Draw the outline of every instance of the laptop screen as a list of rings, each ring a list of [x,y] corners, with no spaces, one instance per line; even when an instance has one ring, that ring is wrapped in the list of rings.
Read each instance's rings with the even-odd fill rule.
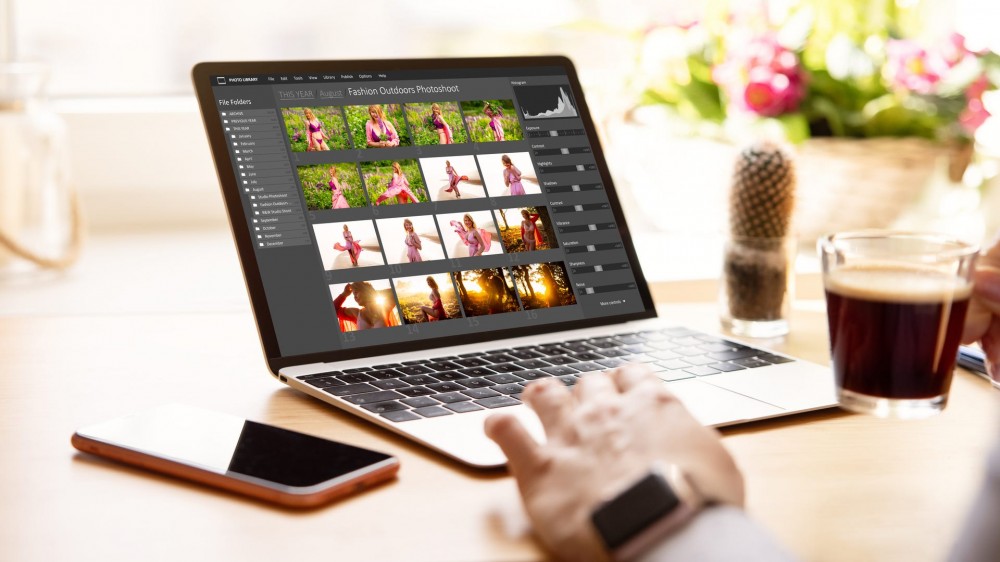
[[[372,354],[391,353],[396,345],[466,343],[471,335],[532,333],[541,325],[554,329],[646,314],[644,282],[637,270],[611,187],[602,179],[600,153],[568,69],[559,66],[415,69],[388,71],[267,72],[258,74],[214,74],[208,77],[244,216],[231,216],[235,228],[247,230],[281,357],[364,349]]]

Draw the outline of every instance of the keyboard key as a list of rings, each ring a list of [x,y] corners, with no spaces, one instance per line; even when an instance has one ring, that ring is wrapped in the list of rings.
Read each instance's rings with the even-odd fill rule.
[[[442,372],[432,373],[430,376],[442,381],[453,381],[468,378],[468,376],[463,374],[456,371],[444,371]]]
[[[453,355],[451,356],[444,356],[432,358],[431,361],[435,362],[452,361],[460,358],[457,356]]]
[[[405,375],[412,375],[425,374],[433,371],[432,370],[422,365],[405,365],[396,369],[397,370]]]
[[[483,388],[493,386],[497,383],[484,378],[471,378],[469,379],[464,379],[457,382],[462,385],[468,388]]]
[[[397,423],[416,420],[421,418],[408,410],[400,410],[402,411],[387,412],[380,415],[383,417]]]
[[[566,349],[573,353],[585,353],[594,350],[595,348],[591,346],[581,342],[568,342],[560,346]]]
[[[660,341],[664,340],[668,338],[668,336],[658,331],[649,330],[638,333],[643,338],[648,342]]]
[[[576,376],[570,375],[566,375],[559,377],[556,378],[563,382],[565,386],[572,386],[576,384],[579,380]]]
[[[390,364],[375,365],[374,368],[375,370],[390,369],[403,366],[399,363],[392,363]]]
[[[407,396],[412,397],[416,397],[430,395],[435,394],[435,391],[430,389],[423,386],[411,386],[409,387],[396,389],[396,391]]]
[[[670,350],[682,356],[691,356],[700,355],[704,354],[704,351],[694,346],[689,346],[685,347],[678,347]]]
[[[511,394],[520,393],[523,391],[523,387],[520,384],[514,383],[510,384],[497,385],[492,387],[491,386],[491,390],[503,394]]]
[[[474,367],[481,367],[490,363],[478,357],[472,357],[470,358],[459,358],[453,362],[463,367],[471,368]]]
[[[346,369],[342,372],[349,374],[354,373],[359,373],[371,370],[373,369],[370,367],[358,367],[360,368],[354,368]]]
[[[682,370],[668,370],[655,373],[657,377],[668,382],[679,380],[694,378],[695,376]]]
[[[332,371],[328,372],[314,374],[306,375],[296,377],[300,380],[304,381],[316,378],[330,377],[339,375],[344,374],[340,371]]]
[[[445,404],[445,408],[447,408],[455,412],[459,413],[463,413],[480,410],[484,408],[472,402],[463,401],[465,402],[461,402],[451,403]]]
[[[557,355],[553,356],[549,356],[544,358],[545,361],[551,364],[558,365],[563,365],[578,362],[575,358],[568,355]]]
[[[680,359],[673,359],[665,361],[659,361],[655,364],[666,369],[671,370],[681,369],[685,368],[689,366],[689,364]]]
[[[334,377],[321,377],[307,380],[303,381],[317,388],[325,388],[333,386],[341,386],[346,384]]]
[[[349,384],[353,384],[373,381],[375,378],[367,375],[358,373],[348,374],[347,375],[345,370],[345,374],[338,376],[337,378],[345,383]]]
[[[361,405],[363,409],[376,413],[384,413],[410,409],[407,405],[394,401],[385,401],[381,402]]]
[[[604,359],[604,356],[598,354],[593,352],[584,352],[580,353],[576,353],[572,356],[579,362],[590,361],[594,361]]]
[[[545,344],[537,346],[537,350],[544,355],[557,355],[569,353],[571,352],[567,350],[560,344]]]
[[[422,365],[428,361],[426,360],[420,359],[422,360],[414,360],[406,361],[402,362],[402,365],[407,366]]]
[[[367,383],[359,383],[361,384],[356,384],[324,388],[323,391],[329,393],[335,396],[346,396],[364,393],[377,392],[381,390]]]
[[[507,373],[492,375],[483,378],[498,384],[509,384],[514,383],[521,382],[526,379],[524,379],[519,376]]]
[[[612,338],[596,338],[598,339],[593,339],[586,342],[590,345],[600,349],[604,349],[615,348],[621,345],[620,342]]]
[[[570,367],[579,371],[583,372],[598,371],[602,371],[606,369],[597,363],[589,362],[580,362],[567,365]]]
[[[647,354],[639,353],[641,354],[635,354],[627,355],[620,358],[627,362],[644,363],[651,363],[657,360],[651,356]]]
[[[621,359],[615,358],[606,359],[595,361],[600,365],[608,369],[616,368],[627,364],[627,362]]]
[[[694,357],[685,357],[680,360],[696,366],[707,365],[718,361],[710,357],[704,356],[696,356]]]
[[[707,352],[718,352],[733,351],[736,349],[721,342],[714,342],[696,346]]]
[[[708,353],[709,357],[722,361],[729,361],[756,356],[759,352],[749,348],[738,350],[734,350]]]
[[[473,401],[476,403],[489,409],[511,406],[520,404],[520,401],[509,396],[497,396]]]
[[[710,367],[704,366],[697,366],[684,369],[684,371],[690,374],[697,376],[706,376],[719,373],[719,371]]]
[[[529,359],[516,362],[515,364],[526,369],[538,369],[550,366],[550,364],[543,360],[539,359]]]
[[[781,364],[790,362],[794,362],[794,359],[767,353],[756,356],[761,360],[766,361],[773,364]]]
[[[673,337],[678,337],[691,336],[698,335],[698,332],[685,328],[681,327],[671,327],[660,330],[665,335]]]
[[[682,356],[672,351],[658,351],[648,354],[651,356],[661,360],[668,360],[677,358]]]
[[[437,382],[439,383],[429,384],[425,387],[438,393],[449,392],[464,390],[466,387],[462,386],[455,382]]]
[[[379,392],[364,393],[352,395],[344,397],[345,400],[354,404],[359,405],[368,404],[390,400],[395,400],[404,398],[404,395],[394,391],[377,391]]]
[[[710,364],[709,366],[720,371],[724,372],[728,372],[740,370],[745,370],[746,368],[742,366],[731,363],[724,362]]]
[[[422,375],[415,375],[404,377],[401,380],[411,385],[421,385],[432,384],[440,381],[428,375]]]
[[[518,360],[518,358],[504,353],[494,354],[484,356],[483,359],[492,363],[504,363],[516,361]]]
[[[384,380],[380,380],[372,381],[370,384],[384,390],[389,390],[411,386],[408,384],[398,379],[386,379]]]
[[[492,397],[501,395],[501,394],[489,388],[474,388],[465,390],[461,393],[473,399],[478,399]]]
[[[429,406],[411,410],[422,416],[427,418],[443,416],[452,414],[452,412],[446,409],[439,406]]]
[[[394,369],[385,368],[387,369],[380,369],[368,372],[366,374],[375,378],[375,379],[382,380],[397,378],[405,376],[404,374]]]
[[[530,370],[518,372],[516,376],[529,381],[551,376],[550,374],[540,370]]]
[[[456,370],[462,368],[462,366],[458,364],[448,361],[439,362],[430,363],[426,366],[436,371],[443,371]]]
[[[497,372],[486,367],[479,366],[475,367],[471,367],[462,369],[458,371],[471,377],[480,377],[493,374]]]
[[[433,395],[432,398],[444,403],[451,403],[465,401],[470,400],[470,398],[464,394],[459,392],[447,392],[449,393],[444,393]]]
[[[417,396],[419,397],[407,398],[399,401],[402,403],[413,408],[418,408],[430,406],[436,406],[440,403],[429,396]]]
[[[745,358],[741,359],[734,360],[731,362],[748,368],[756,368],[772,364],[767,361],[762,360],[757,358]],[[328,391],[330,389],[324,389]]]
[[[682,346],[696,346],[700,345],[705,342],[697,337],[691,336],[687,336],[689,337],[672,338],[672,342],[677,345]]]
[[[621,335],[617,335],[616,339],[627,345],[641,345],[645,344],[645,339],[639,335],[635,334],[623,334]]]
[[[474,352],[471,352],[458,355],[461,358],[478,357],[484,355],[484,352],[478,351]]]
[[[575,368],[568,366],[563,365],[559,366],[548,367],[540,370],[553,376],[561,376],[573,374],[580,372]]]
[[[534,351],[526,349],[516,349],[509,352],[509,355],[513,356],[520,360],[536,359],[544,356],[540,353]]]
[[[499,364],[495,364],[490,366],[491,369],[501,373],[508,373],[522,371],[526,369],[514,363],[501,363]]]
[[[649,353],[655,351],[654,347],[644,344],[637,344],[633,345],[629,345],[622,348],[626,351],[631,354],[644,353]]]
[[[602,349],[596,352],[597,353],[604,356],[609,358],[620,357],[624,356],[629,354],[625,350],[613,348],[607,349]]]
[[[650,346],[656,349],[665,351],[673,349],[680,346],[675,345],[669,340],[663,340],[659,341],[648,342]]]

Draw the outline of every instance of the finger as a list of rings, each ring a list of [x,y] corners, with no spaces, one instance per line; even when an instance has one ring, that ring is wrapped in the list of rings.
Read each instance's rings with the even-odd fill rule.
[[[609,374],[620,392],[624,393],[651,379],[658,381],[650,368],[642,364],[638,364],[632,363],[616,369]]]
[[[612,396],[618,394],[617,387],[610,377],[604,373],[590,373],[580,378],[579,382],[575,386],[574,392],[578,403],[583,403],[596,400],[603,396]]]
[[[981,345],[983,348],[985,356],[986,369],[992,380],[1000,382],[1000,317],[994,317],[990,327],[981,339]]]
[[[515,476],[533,474],[544,464],[540,446],[531,436],[517,418],[509,414],[502,413],[493,415],[486,419],[484,428],[486,435],[498,445],[508,459],[508,467]]]
[[[981,306],[991,312],[992,314],[1000,316],[1000,264],[995,265],[981,266],[976,270],[974,277],[974,298]]]
[[[522,400],[528,404],[539,417],[548,438],[562,437],[569,425],[568,421],[573,409],[573,399],[569,391],[559,380],[552,378],[547,378],[535,381],[528,385],[522,395]]]

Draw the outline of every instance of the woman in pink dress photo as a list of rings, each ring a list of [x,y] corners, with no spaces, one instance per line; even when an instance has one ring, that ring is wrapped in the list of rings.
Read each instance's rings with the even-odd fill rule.
[[[439,144],[454,144],[451,127],[448,124],[443,117],[441,108],[438,103],[433,103],[431,107],[431,122],[437,131],[439,140]]]
[[[449,221],[456,233],[467,248],[469,257],[479,256],[490,249],[491,243],[491,236],[489,232],[481,228],[477,228],[474,220],[471,215],[467,213],[463,218],[463,222]]]
[[[338,173],[337,169],[334,165],[329,168],[329,180],[328,184],[331,194],[332,204],[331,208],[334,209],[351,208],[344,195],[343,189],[337,177]]]
[[[399,162],[392,162],[393,173],[392,177],[385,192],[377,198],[376,205],[382,204],[391,197],[395,197],[398,203],[414,203],[419,201],[416,196],[410,189],[409,182],[403,173]]]
[[[543,241],[536,222],[539,218],[539,214],[531,214],[525,209],[520,212],[523,218],[521,225],[521,239],[525,246],[525,251],[535,251]]]
[[[387,120],[383,109],[381,105],[374,104],[369,106],[368,110],[370,118],[365,124],[367,144],[368,147],[392,147],[399,146],[400,140],[396,129],[392,123]]]
[[[351,259],[352,266],[358,266],[358,258],[362,250],[362,248],[359,242],[354,240],[352,233],[351,233],[347,224],[345,224],[343,228],[343,237],[345,242],[344,246],[338,242],[334,246],[334,248],[339,251],[346,251]]]
[[[307,151],[326,151],[330,150],[326,142],[329,137],[323,129],[323,124],[315,115],[311,109],[305,108],[303,112],[307,127],[308,133],[308,142]]]
[[[513,196],[518,195],[525,195],[525,191],[521,181],[521,172],[517,167],[513,165],[511,158],[506,154],[501,157],[504,168],[503,175],[505,184],[509,189],[509,195]]]
[[[484,112],[490,119],[489,126],[493,133],[494,137],[494,141],[504,141],[504,130],[500,119],[503,115],[501,107],[494,108],[487,102],[484,107]]]
[[[420,251],[422,248],[422,244],[419,236],[415,231],[411,220],[406,218],[403,222],[404,229],[407,233],[404,242],[407,247],[407,258],[410,263],[421,262],[422,258]]]
[[[468,181],[469,177],[465,175],[459,176],[457,172],[448,160],[446,160],[446,170],[449,180],[449,188],[444,191],[449,192],[455,191],[456,198],[461,198],[461,194],[459,191],[458,185],[460,181]]]
[[[431,301],[431,306],[422,306],[420,307],[426,321],[440,321],[448,318],[447,314],[443,306],[437,282],[430,276],[426,277],[427,285],[432,289],[428,299]]]

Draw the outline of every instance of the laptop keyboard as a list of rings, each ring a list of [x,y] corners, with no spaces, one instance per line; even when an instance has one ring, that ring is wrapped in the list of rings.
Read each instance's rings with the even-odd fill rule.
[[[667,329],[625,333],[601,338],[579,339],[556,344],[532,345],[357,368],[300,376],[299,380],[397,423],[421,419],[517,405],[524,387],[532,381],[553,376],[571,387],[586,373],[608,370],[632,362],[647,364],[664,381],[675,381],[790,362],[795,360],[722,338],[682,328]]]

